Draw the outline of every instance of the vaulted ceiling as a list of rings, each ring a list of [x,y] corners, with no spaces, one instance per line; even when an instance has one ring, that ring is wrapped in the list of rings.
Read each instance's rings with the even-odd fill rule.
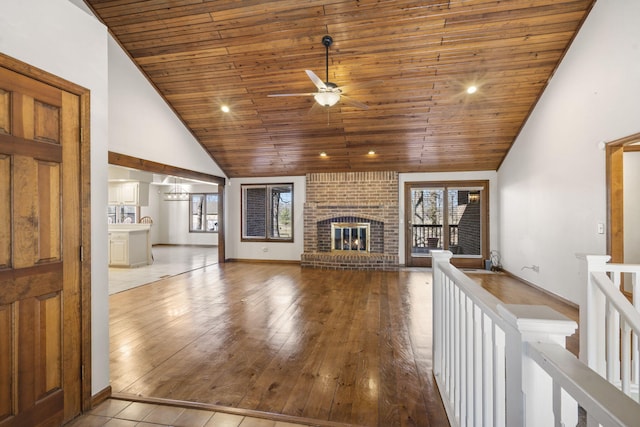
[[[391,170],[406,172],[497,170],[595,0],[423,0],[270,0],[85,0],[199,141],[229,177],[300,175],[311,172]],[[311,70],[325,81],[325,48],[321,39],[327,34],[334,39],[329,49],[328,76],[349,98],[367,105],[360,109],[343,101],[329,108],[318,105],[312,96],[273,97],[269,94],[317,92],[304,70]],[[475,94],[465,92],[470,84],[478,87]],[[221,112],[222,105],[229,105],[230,113]]]

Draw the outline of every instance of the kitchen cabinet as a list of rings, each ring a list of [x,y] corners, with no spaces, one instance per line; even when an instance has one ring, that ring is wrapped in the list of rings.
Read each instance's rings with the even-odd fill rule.
[[[114,267],[136,267],[151,264],[152,260],[150,232],[151,224],[111,224],[108,229],[109,239],[109,266]]]
[[[109,182],[108,201],[108,205],[123,205],[148,206],[149,202],[149,183],[141,182]]]
[[[109,266],[129,266],[128,241],[128,233],[121,233],[109,232]]]

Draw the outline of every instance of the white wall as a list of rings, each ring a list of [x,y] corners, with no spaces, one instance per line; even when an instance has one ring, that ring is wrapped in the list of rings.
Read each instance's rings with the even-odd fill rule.
[[[107,195],[108,100],[107,49],[108,34],[106,28],[95,19],[66,0],[30,0],[10,1],[0,1],[0,52],[82,86],[90,90],[91,128],[91,204],[92,238],[91,252],[92,260],[91,274],[92,310],[91,326],[92,342],[92,393],[96,393],[109,385],[108,291],[107,274],[107,230],[105,218]]]
[[[451,181],[489,180],[489,236],[490,250],[498,250],[498,242],[499,224],[497,212],[498,212],[497,172],[493,171],[482,171],[480,172],[438,173],[403,173],[399,174],[399,222],[400,226],[399,245],[399,256],[400,264],[404,265],[406,260],[405,245],[406,234],[405,217],[405,183],[410,182]]]
[[[235,178],[229,180],[225,189],[226,197],[225,205],[226,237],[225,241],[226,249],[226,258],[233,259],[275,260],[300,261],[304,248],[303,242],[304,230],[303,210],[306,197],[306,176],[290,176],[288,177],[246,178]],[[276,242],[241,242],[241,184],[268,184],[270,183],[294,183],[294,189],[294,239],[294,243]]]
[[[233,259],[284,260],[299,261],[304,249],[303,241],[304,227],[303,211],[306,198],[306,177],[301,177],[238,178],[234,178],[229,181],[226,187],[227,197],[227,203],[225,207],[227,218],[226,257]],[[241,225],[240,221],[241,197],[240,185],[244,184],[267,183],[285,183],[294,182],[294,243],[241,242]],[[493,171],[482,172],[444,173],[411,173],[399,174],[399,219],[400,223],[399,250],[400,263],[404,264],[405,257],[404,242],[405,237],[404,222],[404,184],[408,182],[439,181],[489,180],[490,204],[490,249],[496,248],[498,241],[498,216],[492,213],[498,211],[497,188],[497,173]]]
[[[579,274],[580,264],[575,257],[576,253],[606,254],[606,235],[597,233],[597,223],[606,224],[605,152],[598,147],[599,141],[610,141],[639,131],[638,104],[640,97],[640,26],[637,21],[640,14],[640,1],[611,0],[597,2],[499,171],[500,225],[500,249],[504,268],[524,279],[578,304],[584,283]],[[533,265],[540,265],[539,274],[521,267]]]
[[[149,185],[149,206],[140,206],[140,217],[147,216],[151,217],[154,222],[150,230],[151,245],[162,243],[160,235],[161,235],[162,221],[160,207],[160,202],[162,198],[162,186],[154,185]]]
[[[224,173],[192,135],[115,41],[110,36],[109,41],[109,150],[152,161],[218,176],[225,177]]]
[[[156,228],[158,232],[157,241],[152,240],[152,244],[193,245],[218,245],[218,233],[189,232],[189,201],[167,201],[163,200],[163,193],[171,190],[172,186],[152,186],[152,192],[154,192],[157,204],[158,219]],[[217,193],[217,186],[204,184],[185,184],[181,186],[187,191],[193,193]]]

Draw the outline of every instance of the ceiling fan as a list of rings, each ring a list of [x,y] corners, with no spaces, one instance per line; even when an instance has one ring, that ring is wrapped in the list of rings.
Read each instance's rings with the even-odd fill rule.
[[[318,92],[281,94],[271,94],[267,96],[272,97],[295,96],[313,96],[318,104],[325,107],[330,107],[341,101],[347,105],[363,109],[368,109],[367,105],[348,97],[343,94],[343,90],[334,83],[329,81],[328,65],[329,49],[333,42],[332,36],[326,35],[322,39],[322,43],[325,47],[326,51],[326,80],[324,83],[312,70],[305,70],[308,76],[317,88]]]

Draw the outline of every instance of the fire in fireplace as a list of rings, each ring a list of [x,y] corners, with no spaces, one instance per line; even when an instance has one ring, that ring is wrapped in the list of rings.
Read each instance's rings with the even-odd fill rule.
[[[344,251],[369,252],[370,223],[334,223],[331,223],[332,251]]]

